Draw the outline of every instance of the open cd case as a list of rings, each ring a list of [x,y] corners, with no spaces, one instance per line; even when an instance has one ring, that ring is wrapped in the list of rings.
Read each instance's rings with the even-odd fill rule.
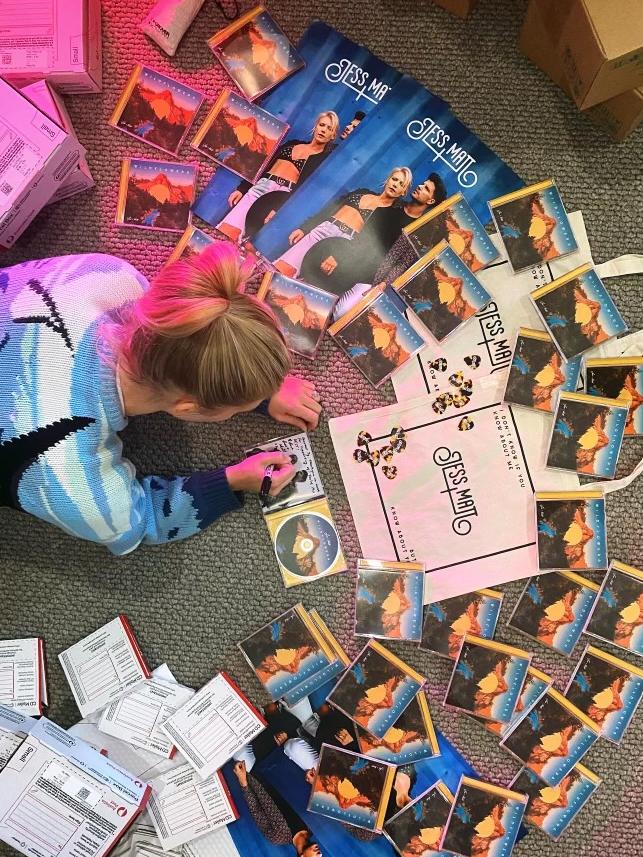
[[[262,509],[271,538],[284,583],[287,588],[306,583],[347,569],[340,541],[307,434],[302,433],[292,436],[274,439],[246,451],[246,457],[265,451],[279,451],[289,455],[291,462],[297,469],[295,477],[276,497],[262,503]]]

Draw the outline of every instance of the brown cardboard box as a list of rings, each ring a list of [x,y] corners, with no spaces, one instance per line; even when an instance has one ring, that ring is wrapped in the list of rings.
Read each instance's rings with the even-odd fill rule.
[[[574,99],[579,108],[585,109],[629,90],[643,86],[643,7],[640,0],[562,0],[563,5],[569,4],[569,10],[562,25],[558,46],[564,70]]]
[[[477,4],[479,0],[432,0],[435,4],[440,6],[450,12],[462,18],[466,18],[472,11]]]
[[[64,0],[25,4],[21,14],[17,13],[18,4],[4,4],[0,1],[0,74],[13,85],[20,88],[44,78],[64,94],[101,92],[102,86],[101,0]]]
[[[554,0],[531,0],[520,36],[520,50],[571,97],[571,89],[564,72],[563,64],[558,52],[558,42],[557,37],[564,22],[563,4]],[[593,122],[606,130],[616,141],[622,141],[643,122],[643,88],[638,88],[618,95],[588,109],[585,113]]]

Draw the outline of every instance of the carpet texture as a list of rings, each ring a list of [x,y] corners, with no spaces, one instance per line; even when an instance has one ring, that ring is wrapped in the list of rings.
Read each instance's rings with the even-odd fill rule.
[[[198,687],[224,666],[248,693],[263,701],[261,691],[235,646],[238,640],[300,599],[309,607],[317,607],[352,654],[359,650],[350,632],[353,579],[349,573],[286,593],[281,582],[257,502],[250,497],[243,508],[192,540],[160,548],[143,547],[119,560],[98,547],[75,541],[51,527],[9,511],[0,512],[0,638],[43,635],[47,644],[52,718],[67,727],[79,717],[56,655],[121,611],[130,617],[146,658],[153,667],[165,660],[181,682]],[[516,40],[525,8],[524,0],[483,0],[467,23],[456,19],[426,0],[311,0],[307,3],[271,0],[270,8],[292,38],[298,38],[312,19],[322,18],[448,100],[456,114],[528,182],[555,176],[569,210],[583,210],[594,257],[599,262],[625,252],[641,251],[643,140],[641,131],[620,146],[612,143],[575,110],[565,96],[519,54]],[[171,61],[136,29],[152,0],[103,0],[105,86],[102,95],[68,98],[70,112],[97,182],[97,189],[47,209],[13,250],[3,255],[3,264],[64,253],[98,251],[121,255],[152,276],[168,256],[173,239],[156,239],[138,231],[119,231],[113,224],[121,156],[156,156],[153,150],[105,125],[134,63],[140,59],[165,72],[174,72],[212,98],[227,81],[206,46],[205,39],[224,24],[215,4],[209,0]],[[605,781],[568,833],[557,844],[534,831],[516,850],[517,857],[602,857],[607,853],[643,855],[640,798],[643,788],[643,717],[639,716],[619,747],[600,741],[585,761]],[[253,414],[214,428],[182,425],[161,416],[134,420],[125,433],[126,451],[142,473],[187,472],[235,461],[249,445],[289,431]],[[507,785],[518,768],[488,734],[464,717],[444,713],[439,704],[449,673],[447,662],[400,644],[396,651],[429,674],[435,721],[485,778]],[[332,343],[326,340],[317,361],[296,367],[317,384],[327,418],[392,402],[391,389],[375,393]],[[608,499],[610,555],[636,566],[643,566],[642,490],[636,484]],[[360,552],[325,419],[311,439],[351,566]],[[635,278],[626,278],[614,287],[616,300],[632,330],[643,326],[643,302]],[[535,664],[555,677],[556,686],[563,689],[579,654],[567,661],[534,644]],[[505,642],[525,643],[504,626],[523,584],[508,585],[498,635]],[[629,441],[623,467],[625,473],[643,452],[642,444]],[[212,171],[203,163],[201,187]],[[185,147],[182,158],[192,160],[192,151]]]

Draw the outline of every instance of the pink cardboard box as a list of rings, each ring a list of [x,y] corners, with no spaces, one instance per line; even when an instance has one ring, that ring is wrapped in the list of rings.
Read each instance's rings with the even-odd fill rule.
[[[17,90],[0,77],[0,247],[10,248],[41,210],[59,190],[64,181],[76,170],[85,150],[78,141],[64,130]]]
[[[36,3],[22,3],[18,0],[1,0],[0,5],[0,75],[19,88],[46,77],[63,94],[101,92],[102,86],[101,0],[40,0]]]
[[[45,79],[22,88],[21,92],[26,96],[44,113],[52,119],[72,137],[78,139],[63,99]],[[67,177],[51,199],[51,203],[56,202],[92,188],[95,184],[84,154],[80,159],[78,167]]]

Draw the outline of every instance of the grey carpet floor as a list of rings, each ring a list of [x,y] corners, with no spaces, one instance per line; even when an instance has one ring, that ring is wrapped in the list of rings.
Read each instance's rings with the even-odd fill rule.
[[[7,510],[0,512],[0,638],[41,635],[47,640],[52,718],[67,727],[79,717],[58,663],[59,652],[121,611],[129,615],[150,665],[166,661],[180,681],[197,687],[223,666],[257,699],[262,699],[257,683],[236,651],[236,641],[298,600],[318,609],[353,654],[358,649],[350,633],[351,574],[343,575],[289,592],[283,590],[257,503],[250,497],[242,511],[231,515],[197,538],[162,548],[143,547],[119,560],[100,548],[73,540],[54,529]],[[322,18],[449,100],[455,112],[528,182],[554,175],[570,210],[583,210],[595,260],[602,261],[625,252],[642,251],[643,136],[641,131],[622,145],[611,144],[517,50],[517,35],[525,7],[523,0],[483,0],[469,22],[462,22],[425,0],[272,0],[270,8],[292,37],[298,38],[312,18]],[[172,62],[150,45],[136,27],[152,0],[103,0],[105,89],[101,95],[69,98],[70,112],[88,155],[98,188],[47,210],[11,252],[3,254],[3,265],[44,256],[98,250],[122,255],[151,276],[168,256],[172,242],[119,232],[113,224],[120,160],[125,154],[154,156],[149,149],[104,124],[136,59],[163,70],[180,69],[182,77],[213,96],[225,82],[204,42],[223,22],[212,0],[208,1]],[[619,747],[600,742],[586,760],[605,782],[569,832],[556,845],[536,831],[516,848],[518,857],[602,857],[606,854],[643,855],[640,803],[643,786],[643,717],[639,716]],[[187,472],[233,461],[250,445],[285,432],[280,426],[252,414],[217,427],[185,426],[161,417],[134,420],[125,433],[126,451],[143,473]],[[487,734],[462,716],[445,715],[439,705],[449,675],[445,662],[401,645],[398,651],[429,674],[435,721],[484,777],[506,785],[518,769]],[[330,342],[325,342],[318,360],[297,367],[319,387],[326,418],[377,406],[392,400],[391,390],[375,393]],[[643,567],[642,488],[635,485],[608,500],[610,554],[617,559]],[[359,554],[359,548],[325,421],[311,439],[351,564]],[[615,286],[616,299],[632,329],[643,326],[642,287],[629,277]],[[562,688],[575,661],[553,656],[537,645],[535,664],[553,674]],[[507,586],[501,623],[509,617],[521,585]],[[629,442],[625,471],[643,452],[643,445]],[[498,636],[506,642],[523,642],[501,625]]]

